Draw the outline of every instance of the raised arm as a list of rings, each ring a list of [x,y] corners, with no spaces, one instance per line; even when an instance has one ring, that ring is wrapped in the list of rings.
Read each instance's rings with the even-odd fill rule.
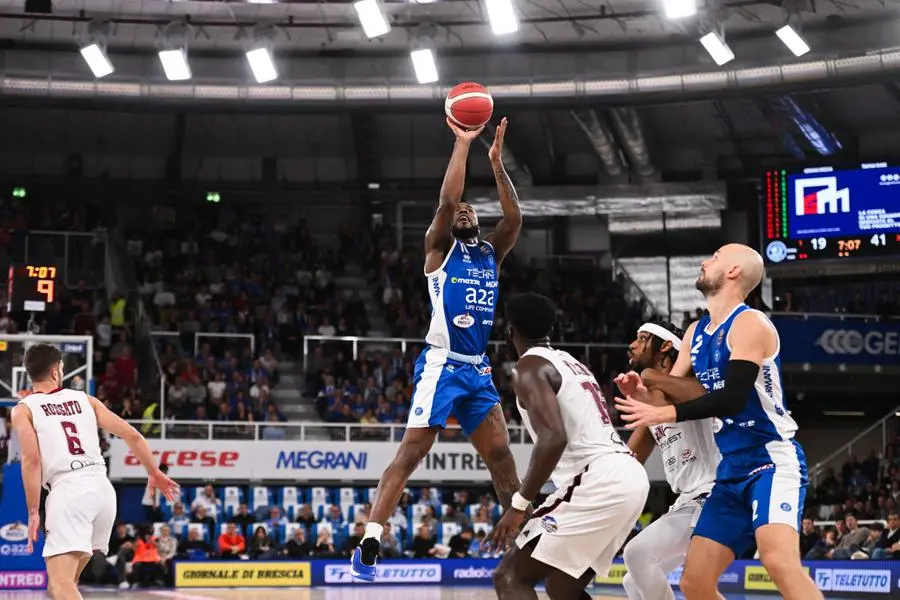
[[[452,153],[441,188],[438,207],[431,224],[425,235],[425,270],[428,274],[439,268],[451,243],[451,229],[454,215],[459,206],[464,189],[467,157],[471,143],[482,131],[483,127],[473,131],[467,131],[460,128],[448,119],[447,123],[456,137]]]
[[[145,438],[134,427],[112,412],[101,402],[95,397],[88,395],[88,399],[95,413],[98,425],[102,429],[122,439],[147,472],[149,481],[153,488],[158,488],[169,501],[174,501],[177,496],[179,486],[162,472],[156,463],[151,450]]]
[[[496,182],[503,216],[496,226],[493,232],[485,238],[494,248],[498,266],[514,246],[517,240],[522,227],[523,219],[516,190],[502,162],[503,145],[507,126],[507,120],[504,116],[496,131],[494,143],[488,152]]]

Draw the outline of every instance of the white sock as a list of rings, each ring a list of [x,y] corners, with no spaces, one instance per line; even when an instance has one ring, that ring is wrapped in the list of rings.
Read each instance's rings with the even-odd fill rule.
[[[369,522],[366,526],[364,535],[363,540],[370,538],[376,539],[379,543],[382,536],[383,530],[383,525],[373,522]]]

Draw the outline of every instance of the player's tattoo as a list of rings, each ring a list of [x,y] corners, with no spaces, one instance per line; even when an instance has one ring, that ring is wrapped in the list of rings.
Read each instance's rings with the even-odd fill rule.
[[[502,163],[498,161],[497,163],[493,165],[493,169],[500,193],[501,200],[504,199],[504,196],[513,202],[516,209],[519,210],[519,199],[514,186],[507,172]]]

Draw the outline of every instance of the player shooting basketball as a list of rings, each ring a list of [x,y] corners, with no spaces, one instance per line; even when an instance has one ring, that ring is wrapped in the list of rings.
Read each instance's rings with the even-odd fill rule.
[[[703,508],[690,545],[680,586],[688,600],[721,599],[717,591],[718,578],[735,558],[744,554],[755,540],[762,563],[786,600],[815,600],[824,597],[801,565],[799,550],[799,525],[808,484],[805,454],[794,438],[798,425],[788,413],[784,400],[780,363],[780,340],[776,328],[763,313],[749,308],[743,301],[761,282],[764,270],[761,255],[745,245],[727,244],[702,264],[696,286],[707,298],[709,314],[689,327],[670,375],[655,374],[645,383],[681,403],[659,407],[648,404],[647,389],[635,372],[619,378],[619,388],[629,397],[616,402],[629,429],[666,423],[715,418],[716,441],[722,456],[717,472],[717,481]],[[708,393],[698,398],[690,391],[692,371]]]
[[[416,361],[411,409],[407,428],[396,456],[381,478],[364,537],[351,559],[351,574],[365,581],[374,581],[383,525],[391,515],[410,476],[428,452],[452,412],[487,465],[501,504],[507,509],[519,484],[505,420],[492,378],[492,368],[486,354],[499,294],[498,280],[500,264],[517,240],[522,226],[522,217],[514,187],[503,166],[501,158],[507,122],[504,117],[497,130],[489,155],[497,184],[503,216],[492,233],[479,241],[480,229],[474,207],[461,201],[469,146],[483,130],[466,131],[446,121],[457,138],[441,190],[439,206],[425,237],[425,272],[432,308],[432,320],[425,340],[427,345]]]

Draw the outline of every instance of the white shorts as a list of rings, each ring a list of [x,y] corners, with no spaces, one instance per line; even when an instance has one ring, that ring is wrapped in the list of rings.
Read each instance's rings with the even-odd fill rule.
[[[107,553],[117,511],[115,490],[104,472],[102,475],[69,476],[53,484],[46,501],[45,519],[46,537],[43,553],[44,558],[71,552],[81,552],[89,554],[96,550]]]
[[[596,460],[567,487],[558,490],[548,498],[525,525],[515,544],[521,549],[535,539],[539,539],[531,555],[535,559],[578,579],[591,567],[597,575],[606,576],[613,559],[626,540],[643,510],[649,490],[649,483],[645,469],[638,461],[628,454],[612,454]]]

